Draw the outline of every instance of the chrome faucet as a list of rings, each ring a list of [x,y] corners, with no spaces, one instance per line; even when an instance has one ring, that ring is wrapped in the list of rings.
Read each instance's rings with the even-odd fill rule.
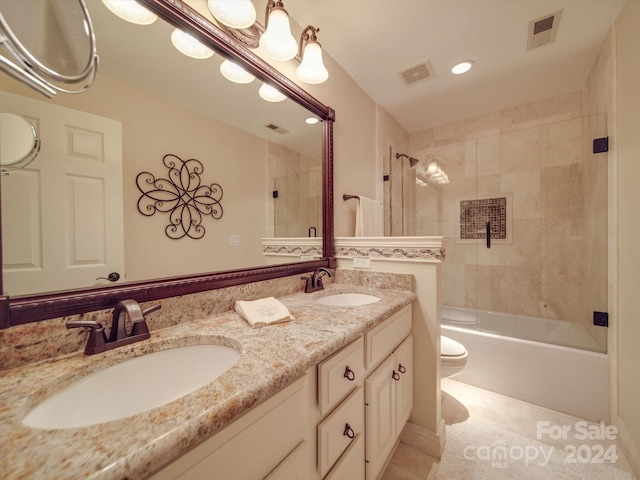
[[[142,310],[139,305],[135,300],[124,300],[117,303],[113,312],[112,326],[108,339],[105,333],[104,327],[99,322],[92,320],[87,320],[71,321],[66,323],[66,328],[77,328],[84,327],[90,329],[88,340],[85,349],[85,354],[90,355],[103,352],[115,348],[140,341],[150,338],[150,333],[146,322],[145,315],[158,310],[161,308],[161,304],[157,304]],[[129,335],[126,330],[126,320],[127,316],[133,325]]]
[[[323,288],[322,278],[325,274],[332,278],[333,274],[328,268],[321,267],[314,271],[311,277],[306,276],[301,278],[306,281],[305,286],[305,293],[310,293],[324,289]]]

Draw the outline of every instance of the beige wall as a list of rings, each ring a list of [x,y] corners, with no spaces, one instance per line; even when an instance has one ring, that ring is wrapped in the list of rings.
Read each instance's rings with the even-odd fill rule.
[[[123,127],[123,180],[126,280],[131,281],[260,265],[264,264],[260,240],[266,234],[265,183],[265,141],[139,89],[100,74],[90,91],[82,95],[57,95],[51,102],[67,107],[119,120]],[[142,171],[152,172],[156,177],[166,178],[168,169],[162,163],[163,156],[169,153],[174,154],[183,159],[197,158],[205,165],[202,180],[204,184],[219,183],[223,189],[222,205],[224,213],[220,220],[204,217],[202,224],[206,229],[206,235],[200,240],[189,239],[173,240],[167,237],[164,230],[168,222],[168,214],[157,214],[146,218],[136,210],[140,193],[135,182],[136,175]],[[2,74],[0,88],[40,100],[45,98]],[[240,247],[230,247],[229,238],[231,234],[240,236]]]
[[[618,196],[617,200],[618,214],[618,333],[617,337],[618,347],[617,367],[618,371],[618,402],[617,407],[621,429],[637,475],[640,475],[640,384],[638,373],[640,366],[640,295],[640,256],[638,248],[640,237],[640,65],[637,58],[640,47],[640,1],[627,1],[616,22],[617,35],[618,113],[617,147],[618,151]]]

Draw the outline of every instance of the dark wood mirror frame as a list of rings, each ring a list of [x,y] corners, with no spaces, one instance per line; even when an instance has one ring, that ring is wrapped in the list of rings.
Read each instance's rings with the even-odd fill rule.
[[[324,105],[221,29],[179,0],[138,0],[169,23],[186,30],[225,57],[239,62],[259,79],[277,88],[291,99],[322,119],[323,123],[323,149],[322,153],[323,177],[323,258],[315,261],[293,263],[162,279],[125,284],[121,286],[99,287],[12,298],[5,295],[0,296],[0,328],[91,311],[112,308],[118,301],[129,298],[142,302],[216,289],[304,273],[320,267],[335,268],[334,251],[333,195],[333,124],[336,113],[329,107]],[[4,292],[0,276],[0,291]],[[0,261],[3,252],[0,248]]]

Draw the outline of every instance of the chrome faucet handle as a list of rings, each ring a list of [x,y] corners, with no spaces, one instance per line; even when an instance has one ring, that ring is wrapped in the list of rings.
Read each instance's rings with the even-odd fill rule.
[[[70,321],[66,323],[66,329],[83,327],[91,329],[89,335],[85,349],[85,353],[89,355],[105,351],[107,340],[103,326],[99,322],[92,320],[80,320],[76,321]]]

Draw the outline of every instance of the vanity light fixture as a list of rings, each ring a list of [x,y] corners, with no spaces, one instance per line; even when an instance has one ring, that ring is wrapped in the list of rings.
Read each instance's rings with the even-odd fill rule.
[[[298,46],[296,40],[292,35],[290,25],[288,13],[285,9],[281,0],[268,0],[266,8],[265,23],[266,31],[260,36],[259,45],[267,56],[274,60],[281,61],[286,61],[294,58],[298,51]]]
[[[287,97],[275,88],[265,83],[259,88],[259,94],[261,98],[267,101],[272,102],[279,102],[285,100]]]
[[[300,42],[299,54],[302,58],[300,65],[296,68],[296,75],[302,81],[309,84],[318,84],[322,83],[328,79],[329,74],[323,63],[321,45],[317,40],[316,34],[320,29],[309,25],[303,31],[301,35]]]
[[[451,72],[456,75],[458,75],[463,74],[467,72],[474,66],[474,62],[470,60],[466,60],[464,61],[459,63],[452,67]]]
[[[175,48],[183,54],[196,59],[206,59],[211,57],[214,53],[214,51],[189,34],[177,28],[171,33],[171,41]]]
[[[249,73],[244,69],[235,63],[227,59],[225,59],[220,66],[220,71],[224,77],[231,81],[235,83],[244,84],[250,83],[255,80],[255,76]]]
[[[251,0],[208,0],[208,7],[210,11],[218,21],[229,27],[238,29],[249,28],[256,22],[256,10]]]
[[[103,4],[114,14],[124,20],[137,25],[151,25],[157,20],[157,16],[135,0],[102,0]]]

